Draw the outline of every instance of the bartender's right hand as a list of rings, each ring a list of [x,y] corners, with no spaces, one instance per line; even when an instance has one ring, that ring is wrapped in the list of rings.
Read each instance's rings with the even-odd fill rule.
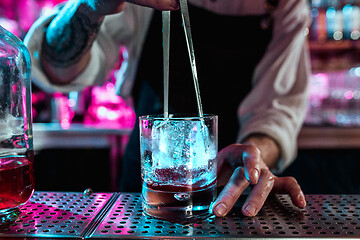
[[[252,145],[246,144],[233,144],[226,147],[219,152],[218,159],[218,186],[225,186],[213,205],[213,212],[216,216],[221,217],[227,215],[245,189],[251,185],[252,189],[242,207],[242,213],[246,216],[254,216],[259,212],[270,193],[284,193],[289,194],[291,199],[295,206],[300,207],[305,207],[306,203],[305,198],[300,186],[293,177],[277,177],[272,173],[262,159],[258,148]]]
[[[142,6],[148,7],[163,11],[168,10],[176,10],[179,8],[179,4],[178,0],[122,0],[80,0],[80,2],[82,2],[86,4],[100,16],[110,15],[113,14],[120,13],[125,7],[127,2],[135,4]]]

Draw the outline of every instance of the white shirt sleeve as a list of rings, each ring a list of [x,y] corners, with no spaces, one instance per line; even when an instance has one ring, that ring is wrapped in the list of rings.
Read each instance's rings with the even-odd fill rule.
[[[86,86],[94,85],[102,83],[118,59],[120,46],[127,48],[129,53],[129,63],[124,74],[128,75],[136,68],[137,60],[141,51],[142,42],[153,10],[149,8],[142,7],[128,3],[127,6],[123,12],[105,17],[96,39],[92,45],[91,50],[91,59],[85,70],[70,84],[62,85],[53,84],[44,73],[41,66],[40,54],[45,31],[46,27],[56,15],[39,18],[32,26],[25,37],[24,42],[30,52],[32,64],[32,81],[44,90],[48,92],[66,92],[82,90]],[[128,86],[124,94],[128,94],[132,86],[133,76],[129,76],[124,84]]]
[[[297,153],[297,136],[303,122],[306,112],[308,93],[308,84],[310,73],[310,66],[307,45],[307,38],[305,33],[310,21],[309,9],[306,0],[280,0],[274,14],[274,22],[273,37],[269,45],[266,53],[256,68],[253,77],[253,89],[243,101],[238,110],[238,114],[241,125],[241,129],[238,138],[239,143],[252,133],[263,133],[273,138],[279,144],[281,151],[281,158],[274,172],[278,173],[284,170],[294,159]]]

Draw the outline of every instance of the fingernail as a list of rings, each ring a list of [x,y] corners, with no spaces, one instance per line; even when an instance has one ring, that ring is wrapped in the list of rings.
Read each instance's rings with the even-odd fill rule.
[[[218,213],[218,215],[222,216],[225,215],[226,211],[227,213],[227,206],[223,203],[221,203],[217,205],[214,210]]]
[[[250,216],[254,216],[256,211],[256,209],[253,205],[249,204],[248,204],[245,209],[245,210]]]
[[[255,170],[252,170],[251,175],[253,179],[253,180],[257,182],[259,177],[259,171],[257,169],[253,169]]]
[[[303,207],[304,206],[306,205],[306,201],[303,193],[300,193],[297,197]]]

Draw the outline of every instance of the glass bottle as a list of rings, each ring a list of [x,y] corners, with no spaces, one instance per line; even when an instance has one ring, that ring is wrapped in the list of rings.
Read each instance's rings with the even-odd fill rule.
[[[29,52],[20,39],[7,30],[0,26],[0,223],[8,218],[8,216],[17,211],[19,206],[27,202],[34,192],[34,167],[31,107],[31,90],[30,71],[31,65]]]

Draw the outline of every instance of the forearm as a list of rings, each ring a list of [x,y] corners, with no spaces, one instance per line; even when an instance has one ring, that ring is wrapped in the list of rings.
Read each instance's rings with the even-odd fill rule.
[[[276,142],[276,141],[269,137],[265,135],[261,134],[253,134],[246,138],[243,142],[245,144],[250,144],[256,146],[260,151],[262,159],[264,162],[268,167],[270,169],[274,168],[277,164],[280,158],[280,148]]]
[[[92,9],[88,6],[79,3],[75,1],[69,1],[49,25],[44,36],[44,39],[41,54],[41,62],[43,70],[48,76],[51,82],[58,84],[65,84],[70,82],[76,78],[86,67],[90,60],[91,55],[90,50],[92,44],[96,37],[97,32],[104,17],[91,13]]]

